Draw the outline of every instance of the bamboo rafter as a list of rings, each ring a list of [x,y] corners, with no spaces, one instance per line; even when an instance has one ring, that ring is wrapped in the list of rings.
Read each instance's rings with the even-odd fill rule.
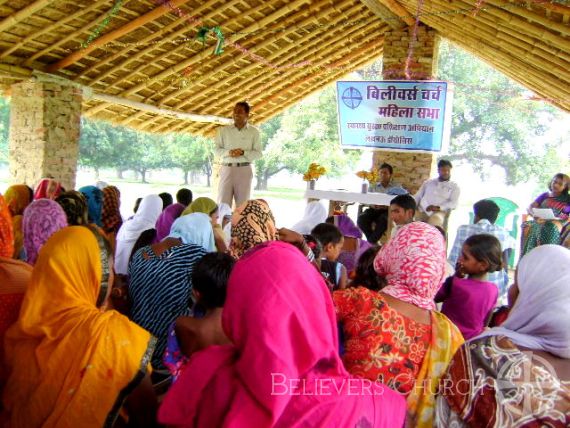
[[[333,67],[338,67],[348,62],[356,55],[364,49],[370,48],[370,46],[380,49],[383,43],[383,39],[381,40],[374,34],[369,35],[360,42],[366,45],[355,52],[350,46],[343,49],[335,49],[335,56],[342,58],[329,66]],[[289,82],[298,82],[296,86],[304,82],[308,78],[312,78],[311,75],[307,77],[306,72],[302,71],[293,71],[276,79],[276,78],[271,79],[271,92],[274,93],[286,87],[290,91],[294,86]],[[264,92],[260,91],[254,95],[250,94],[248,99],[255,100],[262,98],[266,100],[272,99],[273,95],[268,96]],[[324,66],[329,61],[328,57],[317,62],[315,66]],[[255,106],[257,112],[267,102],[265,101]],[[227,107],[228,97],[219,101],[218,105],[224,103]],[[312,76],[322,76],[326,71],[322,71],[312,74]],[[213,106],[203,110],[214,111],[219,111]],[[339,73],[346,74],[349,72],[342,69]]]
[[[370,31],[369,22],[364,22],[359,26],[355,26],[349,33],[343,32],[337,36],[333,34],[331,40],[323,40],[318,33],[314,39],[309,42],[307,46],[300,46],[301,50],[291,52],[285,57],[281,58],[277,65],[285,64],[293,58],[301,62],[314,56],[314,49],[319,43],[322,50],[322,56],[325,58],[338,52],[340,47],[346,44],[347,40],[358,37],[366,31]],[[265,85],[269,82],[286,81],[291,78],[298,75],[306,75],[306,71],[295,69],[291,69],[278,77],[271,74],[263,74],[247,79],[240,80],[239,86],[244,93],[249,93],[254,88],[261,85]],[[190,105],[199,110],[205,110],[209,109],[216,110],[221,109],[229,101],[228,97],[206,97],[199,93],[195,96],[187,99],[177,104],[183,111],[185,106]],[[312,64],[316,68],[326,63],[326,59]],[[224,79],[223,84],[226,84],[234,78],[232,75]],[[217,86],[215,93],[224,93],[221,86]],[[385,26],[378,29],[378,33],[382,33]],[[372,16],[369,21],[376,20]],[[144,126],[148,125],[145,121]],[[205,99],[201,102],[198,100]]]
[[[149,66],[144,63],[138,67],[134,70],[127,74],[117,79],[111,83],[106,86],[110,87],[117,87],[122,83],[127,81],[134,76],[142,74],[142,70]],[[173,49],[168,50],[156,57],[155,63],[166,59],[174,54],[187,50],[189,48],[184,44]],[[169,39],[174,39],[184,33],[188,31],[186,28],[184,28],[169,36]],[[219,13],[214,10],[205,16],[204,21],[209,20]],[[235,18],[228,21],[227,20],[226,25],[231,25],[238,22],[236,21],[240,18]],[[243,0],[235,0],[231,3],[236,4]],[[261,5],[256,9],[260,10],[264,7]],[[195,54],[194,50],[192,53]]]
[[[32,15],[38,11],[48,6],[56,0],[37,0],[22,9],[3,19],[0,23],[0,32],[3,32],[11,28]]]
[[[21,41],[10,48],[6,50],[0,54],[0,59],[4,58],[9,55],[13,52],[19,49],[34,39],[36,39],[42,35],[48,33],[53,33],[59,27],[65,24],[90,11],[99,7],[103,4],[108,2],[108,0],[99,0],[84,8],[82,8],[70,15],[65,18],[50,25],[39,29],[38,31],[27,36]]]
[[[292,102],[287,104],[283,103],[279,103],[275,106],[260,113],[255,114],[258,119],[256,123],[261,123],[285,110],[290,106],[300,101],[321,89],[320,85],[309,84],[307,89],[296,92],[294,96],[287,98]],[[325,78],[321,76],[312,76],[313,79],[320,78],[323,87],[343,77],[347,72],[340,71]],[[371,61],[369,57],[365,57],[359,61],[354,61],[350,64],[356,69],[360,68]],[[374,58],[381,54],[381,50],[377,50],[373,47],[364,53]],[[201,132],[206,135],[212,133],[217,127],[207,125],[209,126],[203,127]],[[193,128],[196,133],[196,129],[194,125],[188,125],[180,131],[185,131]],[[254,100],[252,101],[255,111],[257,112],[258,108]],[[311,83],[307,79],[305,83]]]
[[[329,0],[322,0],[312,5],[307,11],[303,10],[298,12],[291,16],[291,22],[284,22],[283,25],[287,30],[264,39],[259,43],[257,43],[250,48],[251,53],[257,53],[261,50],[280,40],[280,39],[296,32],[297,30],[294,25],[301,27],[306,26],[319,20],[331,14],[334,10],[333,8],[324,9],[318,12],[325,4],[330,4]],[[208,74],[216,74],[234,65],[241,59],[237,58],[223,63],[208,72]],[[179,90],[161,98],[158,102],[159,105],[164,104],[184,92]],[[208,75],[203,75],[193,81],[193,85],[199,85],[203,81],[208,79]],[[351,0],[346,0],[337,5],[337,7],[344,7],[354,2]],[[266,58],[270,63],[278,56],[274,54]],[[293,23],[298,19],[308,14],[310,16],[299,22]],[[255,67],[259,67],[259,64],[251,63],[245,68]],[[288,51],[282,47],[279,53],[281,56]],[[345,12],[350,15],[353,10],[357,9],[357,6]],[[294,47],[296,43],[290,43],[289,46]]]
[[[237,33],[230,37],[227,44],[240,40],[246,35],[242,34],[263,29],[264,26],[267,25],[300,6],[308,2],[305,0],[296,0],[285,7],[280,9],[261,20],[252,24],[243,30],[243,33]],[[169,67],[153,76],[152,77],[160,80],[168,78],[169,76],[182,70],[203,60],[211,55],[211,52],[207,51],[203,51],[198,54],[173,66]],[[128,96],[146,87],[148,84],[143,82],[120,93],[120,96]],[[89,112],[93,114],[94,109],[90,109]],[[99,106],[99,110],[107,106]]]
[[[84,49],[79,50],[72,53],[66,57],[55,63],[50,65],[46,68],[48,72],[53,72],[66,67],[76,62],[94,50],[105,44],[115,40],[149,23],[170,12],[169,6],[162,4],[151,11],[120,27],[110,32],[103,35],[95,40]],[[181,6],[189,0],[170,0],[170,3],[175,7]]]
[[[234,58],[204,73],[199,77],[191,82],[193,86],[199,85],[218,73],[225,71],[236,64],[242,58]],[[272,63],[276,59],[280,60],[275,66],[288,63],[283,58],[290,59],[289,49],[298,48],[304,48],[304,45],[296,43],[291,43],[288,49],[282,48],[265,58]],[[314,15],[310,12],[310,17],[297,23],[298,26],[304,26],[324,17],[331,13],[331,9],[326,9]],[[254,53],[277,41],[283,33],[280,33],[264,40],[263,42],[254,46],[251,50]],[[169,101],[185,92],[185,90],[177,90],[167,96],[157,101],[157,105],[163,105]],[[240,70],[240,74],[247,74],[255,69],[261,67],[256,63],[251,63]],[[352,16],[359,8],[353,7],[345,12],[345,16],[341,15],[336,19],[328,22],[337,22],[341,19]],[[231,75],[223,79],[219,80],[213,85],[208,85],[209,89],[213,90],[218,87],[229,78],[233,78]],[[175,104],[181,106],[194,101],[194,98],[185,96],[186,99]],[[289,34],[297,30],[295,28],[284,31],[284,34]],[[317,3],[320,6],[329,2],[328,0]],[[297,57],[298,62],[303,62],[306,58]],[[135,120],[142,115],[136,114],[131,118]],[[350,0],[341,3],[346,5],[351,4]],[[239,85],[242,86],[247,82],[242,80]],[[324,46],[325,41],[320,39]],[[349,35],[345,32],[345,37]],[[298,13],[294,15],[297,18]],[[297,50],[295,53],[300,54]],[[127,119],[124,123],[128,123]]]
[[[330,40],[323,40],[317,33],[307,46],[301,45],[299,51],[295,51],[289,52],[286,56],[281,58],[277,64],[278,66],[286,63],[294,57],[296,61],[301,62],[314,57],[314,48],[320,44],[321,51],[321,55],[325,58],[338,52],[340,48],[346,45],[347,40],[351,39],[370,31],[369,23],[374,21],[375,17],[371,17],[368,22],[364,22],[359,25],[352,28],[350,32],[343,32],[339,35],[332,34]],[[268,80],[272,82],[285,79],[286,80],[294,74],[307,74],[303,69],[290,69],[277,77],[272,74],[262,74],[249,79],[240,80],[240,90],[248,94],[250,90],[256,86],[265,84]],[[177,104],[180,108],[187,105],[192,105],[198,109],[214,109],[228,102],[228,97],[207,98],[203,103],[198,102],[199,99],[204,98],[200,93],[193,97],[189,97],[185,100]],[[326,59],[317,62],[313,62],[312,66],[319,67],[326,63]],[[236,76],[229,76],[223,80],[225,84]],[[225,93],[219,85],[214,93]],[[379,24],[379,34],[382,27],[381,28]]]
[[[34,61],[38,58],[42,56],[53,52],[62,45],[66,43],[71,40],[77,39],[81,34],[88,32],[89,29],[97,25],[103,21],[107,15],[102,14],[97,17],[81,27],[80,29],[69,34],[56,42],[37,52],[28,58],[21,61],[21,65],[28,67],[34,66]],[[125,3],[131,1],[133,0],[126,0]]]
[[[187,26],[186,17],[181,17],[159,31],[144,38],[141,42],[144,43],[160,38],[163,45],[164,43],[175,39],[186,32],[193,27]],[[104,80],[109,76],[126,67],[133,62],[139,60],[144,56],[149,54],[157,49],[157,45],[151,45],[138,52],[128,56],[121,62],[89,82],[90,86],[96,83]],[[198,16],[209,9],[216,4],[218,0],[210,0],[193,11],[193,15]],[[202,17],[201,20],[206,21],[213,17],[218,12],[215,10]],[[127,48],[118,53],[111,56],[117,58],[128,53],[133,48]],[[115,86],[123,81],[128,79],[134,72],[112,83],[108,86]],[[162,36],[182,24],[184,27],[165,37]],[[227,7],[232,7],[242,0],[233,0],[227,3]],[[100,67],[99,63],[94,67]],[[105,63],[106,58],[101,61]]]

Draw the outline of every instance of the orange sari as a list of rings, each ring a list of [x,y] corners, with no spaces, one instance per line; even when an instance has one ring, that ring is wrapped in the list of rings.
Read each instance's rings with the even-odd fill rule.
[[[0,257],[6,257],[8,258],[13,257],[14,249],[14,238],[12,221],[8,206],[5,201],[3,196],[0,194]]]
[[[14,237],[14,258],[18,258],[23,247],[23,230],[22,226],[23,218],[23,213],[26,207],[30,204],[32,197],[30,190],[27,185],[14,185],[9,187],[5,192],[4,197],[12,217]]]
[[[26,292],[18,322],[6,332],[5,349],[9,376],[4,395],[4,403],[9,427],[99,427],[112,425],[126,397],[126,392],[144,378],[154,346],[154,339],[150,334],[115,311],[103,311],[96,306],[108,266],[108,256],[92,232],[87,227],[73,226],[58,231],[46,242],[33,270],[31,281]]]

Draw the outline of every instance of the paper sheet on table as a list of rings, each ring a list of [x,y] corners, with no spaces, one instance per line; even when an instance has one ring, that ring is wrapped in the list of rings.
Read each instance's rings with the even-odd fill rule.
[[[532,212],[533,216],[534,217],[547,220],[554,220],[558,219],[554,214],[553,210],[548,208],[544,209],[540,208],[533,208]]]

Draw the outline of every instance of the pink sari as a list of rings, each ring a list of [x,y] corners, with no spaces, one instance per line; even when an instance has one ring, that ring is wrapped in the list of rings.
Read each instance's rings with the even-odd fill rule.
[[[159,421],[164,424],[179,427],[269,427],[333,426],[358,427],[402,427],[406,409],[404,398],[383,385],[351,377],[345,369],[338,355],[338,340],[334,309],[330,294],[322,278],[314,267],[307,262],[300,251],[291,245],[280,242],[268,242],[259,245],[241,258],[230,277],[222,321],[224,330],[234,345],[210,347],[193,355],[178,380],[169,391],[159,412]]]

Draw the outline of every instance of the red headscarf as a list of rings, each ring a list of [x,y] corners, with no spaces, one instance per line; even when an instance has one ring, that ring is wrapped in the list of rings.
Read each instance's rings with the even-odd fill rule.
[[[104,231],[108,233],[116,235],[123,222],[120,212],[120,192],[118,188],[114,186],[108,186],[102,189],[103,195],[102,222]]]
[[[40,182],[36,188],[34,195],[34,199],[38,199],[45,198],[54,200],[58,196],[61,194],[62,190],[60,183],[53,179],[49,178],[43,178]]]
[[[401,228],[393,239],[379,250],[374,262],[374,267],[377,273],[386,277],[388,285],[382,289],[382,292],[406,302],[411,303],[421,308],[431,310],[435,309],[434,298],[444,278],[445,273],[446,253],[445,242],[441,233],[434,227],[426,223],[418,222],[413,222]]]
[[[227,427],[298,426],[403,427],[405,400],[386,386],[351,377],[345,369],[338,353],[338,338],[335,313],[331,297],[322,277],[305,259],[297,248],[282,242],[265,242],[245,254],[237,263],[230,277],[222,321],[224,330],[233,344],[224,346],[212,346],[192,356],[186,368],[167,394],[159,413],[159,421],[165,425],[202,427],[223,426]]]

